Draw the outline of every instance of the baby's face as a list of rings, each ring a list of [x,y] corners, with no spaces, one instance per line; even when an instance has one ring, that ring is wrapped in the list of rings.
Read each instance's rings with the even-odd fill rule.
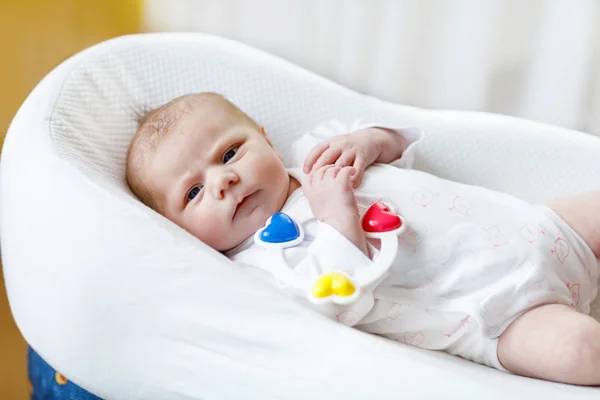
[[[213,248],[220,251],[229,250],[242,242],[260,228],[272,214],[280,210],[287,199],[290,188],[290,179],[279,156],[266,137],[263,130],[240,118],[236,118],[213,107],[194,111],[182,120],[176,131],[165,138],[149,161],[149,179],[156,195],[158,207],[163,214]]]

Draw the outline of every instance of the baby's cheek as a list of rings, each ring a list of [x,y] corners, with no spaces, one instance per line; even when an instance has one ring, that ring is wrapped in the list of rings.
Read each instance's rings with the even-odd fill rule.
[[[205,212],[195,214],[195,215],[186,222],[188,231],[206,244],[214,248],[220,247],[219,244],[227,237],[226,232],[226,227],[216,218],[215,213]]]

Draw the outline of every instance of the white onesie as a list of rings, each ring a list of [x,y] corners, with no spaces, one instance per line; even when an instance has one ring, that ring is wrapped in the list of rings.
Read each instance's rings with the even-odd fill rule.
[[[418,143],[423,139],[423,133],[417,128],[393,129],[410,143],[401,158],[390,165],[374,164],[365,171],[362,184],[355,192],[361,214],[375,201],[385,200],[395,205],[408,228],[399,238],[399,248],[389,273],[371,293],[366,293],[351,305],[309,306],[347,325],[425,349],[442,350],[482,364],[504,370],[497,358],[497,338],[517,316],[539,305],[553,303],[569,305],[589,315],[590,305],[597,293],[598,262],[588,245],[556,214],[546,206],[530,204],[509,195],[474,186],[446,180],[411,168]],[[349,273],[370,266],[373,262],[332,227],[315,219],[301,188],[293,193],[281,210],[302,226],[306,237],[301,244],[284,250],[285,259],[294,272],[313,281],[323,272],[336,270]],[[357,122],[350,126],[332,122],[321,126],[295,142],[287,160],[289,174],[302,182],[302,165],[307,154],[316,144],[333,136],[367,127],[384,126]],[[251,238],[226,254],[234,261],[264,269],[282,261],[259,246]],[[376,258],[378,241],[369,239],[372,252]]]

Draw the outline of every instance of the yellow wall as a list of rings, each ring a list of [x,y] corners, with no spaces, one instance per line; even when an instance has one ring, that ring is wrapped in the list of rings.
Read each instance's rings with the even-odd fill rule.
[[[124,34],[139,32],[141,28],[141,4],[143,0],[0,0],[0,49],[1,53],[0,70],[0,148],[9,124],[25,97],[52,68],[71,55],[91,45],[106,39]]]
[[[21,104],[32,89],[52,68],[71,55],[91,45],[112,37],[124,34],[140,32],[141,26],[141,12],[143,0],[0,0],[0,149],[11,120]],[[0,399],[28,399],[28,387],[26,371],[26,346],[13,322],[8,305],[2,279],[0,281]]]

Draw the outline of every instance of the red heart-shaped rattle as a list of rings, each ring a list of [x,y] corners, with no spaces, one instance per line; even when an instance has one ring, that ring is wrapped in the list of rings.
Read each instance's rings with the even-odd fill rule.
[[[402,222],[399,216],[390,210],[388,206],[382,202],[376,202],[370,206],[364,215],[362,221],[362,227],[365,232],[379,233],[396,230],[402,226]]]

